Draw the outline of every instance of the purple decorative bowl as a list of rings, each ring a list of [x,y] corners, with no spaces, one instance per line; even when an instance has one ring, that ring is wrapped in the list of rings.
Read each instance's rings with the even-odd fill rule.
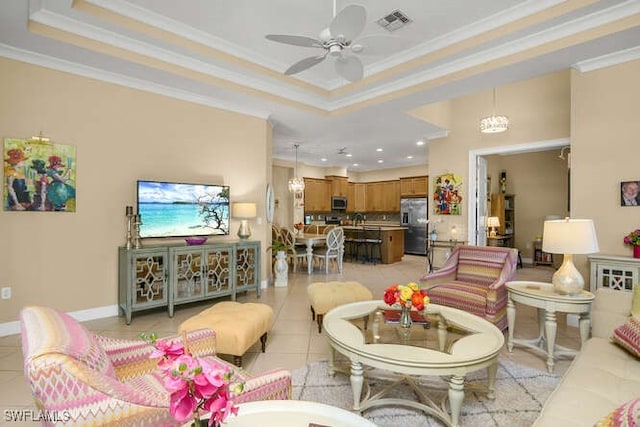
[[[191,237],[185,238],[187,245],[201,245],[206,242],[208,238],[206,237],[199,237],[195,236],[197,237]]]

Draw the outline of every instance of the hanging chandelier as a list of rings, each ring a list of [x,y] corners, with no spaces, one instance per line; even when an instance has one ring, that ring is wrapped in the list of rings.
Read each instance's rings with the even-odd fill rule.
[[[290,179],[288,183],[288,187],[290,192],[297,194],[303,192],[305,188],[305,184],[303,179],[299,178],[297,174],[298,156],[298,151],[299,143],[294,145],[296,153],[295,167],[294,178]]]
[[[480,124],[480,131],[483,133],[498,133],[503,132],[509,129],[509,120],[507,116],[495,114],[496,98],[496,90],[494,87],[493,92],[493,114],[490,116],[481,119]]]

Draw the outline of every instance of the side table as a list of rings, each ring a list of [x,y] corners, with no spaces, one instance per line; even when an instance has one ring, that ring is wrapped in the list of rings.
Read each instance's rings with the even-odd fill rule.
[[[555,312],[562,312],[579,315],[579,328],[582,345],[589,336],[591,322],[590,318],[591,304],[595,297],[591,292],[585,291],[573,296],[555,293],[552,283],[526,281],[512,281],[506,283],[508,294],[507,312],[508,328],[507,348],[511,353],[514,343],[547,353],[547,368],[549,372],[553,372],[554,366],[554,358],[558,356],[574,356],[577,351],[556,345],[557,322]],[[513,339],[516,315],[516,302],[537,308],[538,312],[539,328],[540,333],[538,338],[532,339]]]

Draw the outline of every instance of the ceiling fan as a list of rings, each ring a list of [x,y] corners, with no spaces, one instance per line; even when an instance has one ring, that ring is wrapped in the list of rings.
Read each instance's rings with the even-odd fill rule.
[[[328,56],[335,57],[335,69],[338,74],[347,80],[354,82],[363,78],[363,66],[361,59],[353,54],[362,53],[376,54],[385,49],[389,42],[396,38],[384,35],[373,35],[361,38],[356,44],[355,40],[365,28],[367,16],[364,6],[357,5],[350,5],[344,8],[336,15],[336,5],[334,0],[334,17],[329,26],[322,31],[317,39],[311,37],[296,35],[268,34],[264,38],[276,42],[298,46],[325,49],[322,54],[305,58],[291,65],[283,74],[288,75],[293,75],[308,69],[324,61]]]

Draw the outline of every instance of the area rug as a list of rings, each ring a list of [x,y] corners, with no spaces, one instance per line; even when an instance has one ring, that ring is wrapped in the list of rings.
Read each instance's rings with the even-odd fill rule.
[[[466,389],[460,420],[461,426],[472,426],[529,427],[537,417],[543,404],[561,379],[556,375],[519,365],[507,360],[500,360],[497,374],[495,400],[488,400],[484,394]],[[350,410],[352,403],[352,396],[348,375],[338,372],[332,377],[328,375],[328,361],[323,360],[314,362],[292,372],[292,399],[320,402]],[[380,427],[407,427],[440,426],[444,425],[441,421],[420,411],[409,408],[388,406],[369,409],[362,415]],[[421,386],[428,388],[428,396],[437,403],[447,394],[447,384],[439,377],[424,377],[420,379]],[[400,398],[416,399],[415,393],[404,384],[393,390],[393,397]],[[486,384],[486,369],[468,375],[465,380],[470,384]],[[370,386],[373,392],[385,385],[386,380],[369,380]],[[376,369],[370,369],[368,373],[376,373]]]

